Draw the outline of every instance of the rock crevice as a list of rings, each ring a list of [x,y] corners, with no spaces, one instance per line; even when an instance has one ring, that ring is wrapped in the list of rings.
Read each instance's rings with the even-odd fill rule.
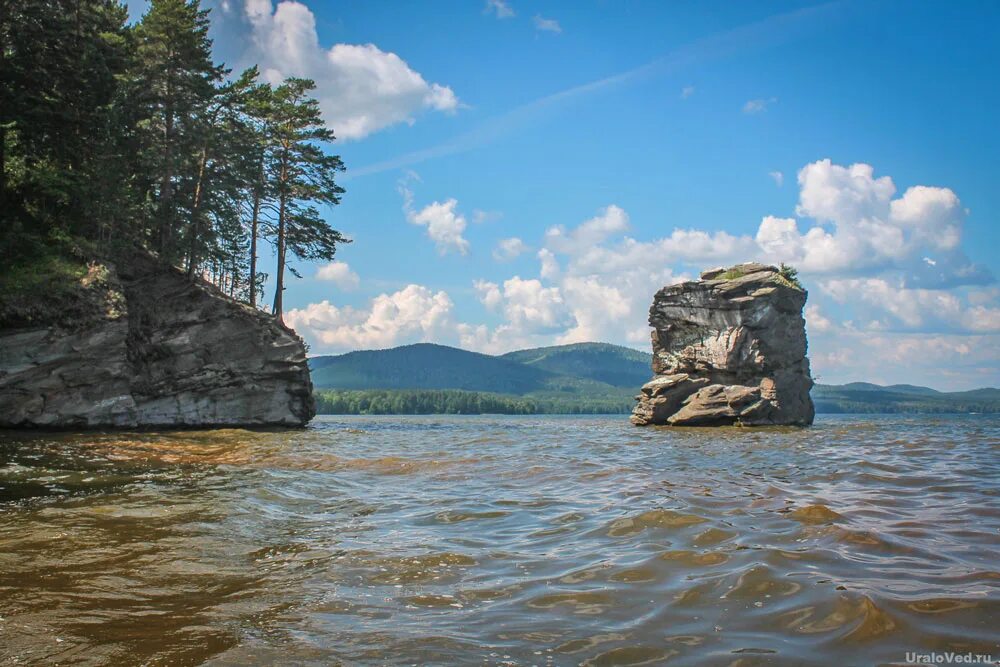
[[[176,269],[164,266],[148,255],[138,254],[108,267],[110,278],[105,289],[119,293],[121,307],[74,330],[55,325],[0,331],[0,427],[101,428],[303,425],[316,414],[304,343],[295,333],[264,313],[228,298],[206,283],[190,281]]]
[[[703,272],[701,279],[664,287],[655,295],[649,318],[652,334],[654,378],[641,388],[631,420],[636,425],[666,424],[675,425],[757,425],[778,424],[807,425],[813,423],[814,409],[809,393],[813,384],[809,370],[803,310],[808,293],[796,283],[789,280],[774,266],[749,263]]]

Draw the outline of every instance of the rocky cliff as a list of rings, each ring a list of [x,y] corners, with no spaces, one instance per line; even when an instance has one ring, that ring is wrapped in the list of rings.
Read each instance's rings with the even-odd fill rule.
[[[303,425],[314,416],[315,408],[303,340],[269,316],[226,297],[204,282],[193,283],[174,268],[163,266],[148,255],[137,254],[112,264],[91,264],[74,300],[80,316],[0,329],[0,427],[88,428],[107,427],[196,427],[230,425]]]
[[[809,425],[814,419],[814,407],[809,393],[813,384],[809,371],[803,309],[808,294],[797,283],[786,278],[776,267],[750,263],[703,272],[700,280],[665,287],[656,294],[648,317],[652,332],[654,378],[643,386],[630,421],[638,425],[662,424],[679,425]]]

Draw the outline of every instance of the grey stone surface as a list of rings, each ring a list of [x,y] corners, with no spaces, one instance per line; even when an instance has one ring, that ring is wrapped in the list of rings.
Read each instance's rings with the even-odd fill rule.
[[[664,287],[655,295],[648,320],[652,328],[654,378],[643,387],[630,420],[637,425],[662,424],[679,425],[755,425],[778,424],[807,425],[813,423],[814,409],[809,393],[813,383],[810,376],[803,310],[808,293],[782,277],[776,267],[753,263],[714,269],[702,273],[702,279]]]
[[[195,427],[233,425],[303,425],[316,414],[304,343],[293,331],[279,324],[271,316],[221,295],[212,285],[190,282],[184,275],[141,254],[117,265],[115,287],[123,291],[126,308],[74,331],[53,327],[0,331],[0,427],[94,428],[101,427]]]

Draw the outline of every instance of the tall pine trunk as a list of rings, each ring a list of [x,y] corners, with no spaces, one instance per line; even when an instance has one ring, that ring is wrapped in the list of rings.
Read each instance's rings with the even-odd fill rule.
[[[159,249],[162,256],[167,255],[171,242],[173,217],[172,212],[172,202],[173,198],[172,183],[173,174],[172,163],[172,141],[174,120],[172,109],[168,106],[165,116],[164,143],[163,159],[164,163],[160,186],[159,219],[160,226],[159,233]],[[168,96],[170,93],[170,86],[168,81]]]
[[[256,278],[257,244],[258,230],[262,191],[264,178],[264,169],[262,160],[260,174],[260,182],[253,192],[253,208],[251,224],[250,253],[249,280],[249,304],[256,308]]]
[[[279,222],[277,244],[277,265],[276,288],[273,307],[273,313],[279,322],[284,325],[283,316],[283,296],[284,284],[283,277],[285,265],[285,247],[286,209],[288,194],[287,188],[288,170],[288,158],[289,148],[287,142],[283,144],[282,164],[279,179]]]
[[[188,278],[193,278],[195,271],[197,270],[198,258],[197,246],[200,233],[200,209],[204,184],[204,177],[207,161],[207,142],[202,148],[199,164],[199,170],[195,188],[194,199],[191,214],[191,239],[189,249]]]
[[[8,208],[7,202],[6,169],[6,152],[5,148],[6,136],[6,126],[0,122],[0,210],[5,215],[11,213]]]
[[[279,322],[283,324],[283,293],[284,287],[283,280],[283,276],[285,265],[285,224],[286,194],[281,192],[279,202],[279,218],[277,244],[277,255],[276,288],[273,306],[273,313]]]

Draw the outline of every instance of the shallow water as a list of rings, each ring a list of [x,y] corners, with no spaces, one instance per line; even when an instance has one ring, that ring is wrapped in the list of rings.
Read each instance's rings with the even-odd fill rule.
[[[326,417],[300,432],[207,431],[191,433],[0,435],[0,664],[185,665],[189,664],[832,665],[904,664],[908,652],[1000,654],[1000,418],[974,415],[954,417],[821,417],[811,430],[636,429],[620,417]]]

